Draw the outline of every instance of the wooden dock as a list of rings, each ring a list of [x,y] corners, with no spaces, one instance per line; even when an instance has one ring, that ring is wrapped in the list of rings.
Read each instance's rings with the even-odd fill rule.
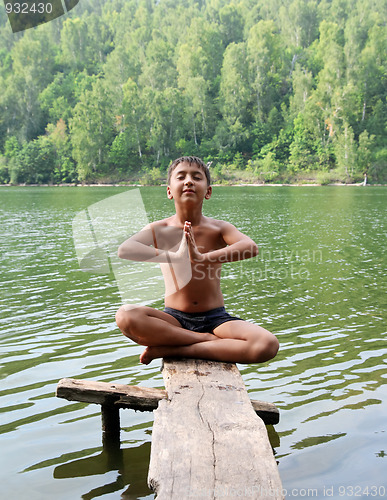
[[[111,443],[119,444],[119,408],[129,408],[142,411],[154,411],[154,420],[148,482],[160,500],[179,500],[187,498],[225,498],[283,499],[281,482],[278,469],[268,437],[265,425],[279,422],[279,410],[272,404],[250,400],[241,376],[235,364],[196,360],[164,359],[162,371],[166,390],[144,388],[119,384],[70,379],[63,379],[58,383],[57,396],[73,401],[101,404],[104,444]]]

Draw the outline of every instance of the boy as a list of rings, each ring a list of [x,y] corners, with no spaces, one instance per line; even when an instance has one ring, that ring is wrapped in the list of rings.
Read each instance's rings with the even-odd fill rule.
[[[198,157],[180,157],[169,166],[167,194],[169,199],[174,200],[176,213],[171,217],[150,224],[119,246],[118,254],[120,258],[142,261],[160,262],[166,287],[164,312],[146,306],[124,305],[117,311],[116,321],[123,334],[139,344],[147,346],[139,360],[146,365],[156,358],[171,357],[197,358],[229,362],[252,363],[267,361],[275,356],[279,347],[276,337],[264,328],[229,315],[224,308],[224,302],[220,286],[221,262],[230,262],[252,257],[258,254],[258,248],[254,241],[240,232],[231,223],[206,217],[202,213],[203,200],[211,198],[211,190],[209,168]]]

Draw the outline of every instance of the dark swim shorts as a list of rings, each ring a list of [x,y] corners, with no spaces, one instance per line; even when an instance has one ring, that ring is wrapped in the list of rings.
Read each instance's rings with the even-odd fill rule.
[[[233,316],[226,312],[225,307],[219,307],[208,311],[195,313],[188,313],[168,307],[165,307],[164,311],[172,316],[179,321],[183,328],[200,333],[205,333],[207,332],[212,333],[215,328],[223,323],[234,320],[241,320],[241,318]]]

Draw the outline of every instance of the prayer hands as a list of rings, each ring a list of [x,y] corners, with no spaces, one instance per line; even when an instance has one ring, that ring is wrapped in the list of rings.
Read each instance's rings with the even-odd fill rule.
[[[188,247],[189,258],[191,262],[200,262],[204,260],[204,256],[199,250],[196,244],[191,224],[189,221],[185,221],[183,232],[183,240],[185,240]]]
[[[199,250],[196,243],[192,229],[191,222],[185,221],[182,238],[180,242],[179,247],[176,252],[168,252],[172,262],[187,262],[188,260],[193,263],[201,262],[205,260],[205,256]]]

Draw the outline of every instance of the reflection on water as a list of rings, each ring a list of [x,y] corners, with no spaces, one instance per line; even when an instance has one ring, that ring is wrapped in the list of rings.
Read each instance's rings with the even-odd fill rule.
[[[316,488],[318,498],[324,498],[324,488],[332,488],[339,499],[339,486],[386,486],[385,453],[387,447],[386,410],[385,276],[386,188],[313,187],[278,187],[214,188],[214,194],[205,207],[206,215],[231,221],[258,242],[261,252],[256,259],[223,266],[223,291],[229,312],[259,323],[275,333],[282,344],[278,356],[269,363],[239,367],[252,398],[275,402],[281,411],[281,422],[269,432],[285,489]],[[83,498],[154,498],[146,485],[153,414],[121,411],[121,450],[114,452],[102,448],[99,406],[57,400],[54,395],[57,381],[63,376],[157,387],[164,386],[157,361],[146,367],[137,363],[141,349],[121,337],[113,316],[121,301],[113,275],[92,275],[80,271],[72,240],[72,221],[76,213],[109,196],[122,192],[125,188],[2,188],[0,215],[2,245],[0,315],[1,382],[0,393],[1,468],[7,496],[28,500]],[[149,220],[171,215],[173,207],[166,199],[163,188],[145,188],[141,190]]]
[[[82,495],[82,499],[87,500],[102,496],[106,494],[122,490],[126,485],[130,486],[121,494],[121,498],[125,499],[142,497],[150,493],[147,484],[147,471],[150,455],[150,443],[145,443],[136,448],[132,448],[113,450],[104,450],[98,455],[76,460],[70,461],[62,465],[57,466],[54,470],[54,479],[65,479],[86,476],[103,475],[110,471],[118,471],[118,475],[114,482],[95,488],[87,493]]]

